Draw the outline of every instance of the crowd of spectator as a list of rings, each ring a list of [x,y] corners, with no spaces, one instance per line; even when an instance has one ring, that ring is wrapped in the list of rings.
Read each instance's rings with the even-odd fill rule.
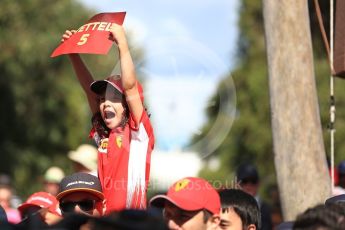
[[[332,196],[322,204],[309,208],[299,215],[292,221],[287,221],[273,224],[272,217],[269,204],[264,202],[258,195],[260,176],[254,164],[243,164],[236,169],[236,176],[239,186],[235,188],[214,188],[212,184],[204,179],[196,177],[184,177],[172,184],[164,194],[157,194],[149,200],[147,209],[125,209],[105,214],[104,209],[105,198],[99,178],[93,174],[93,170],[85,171],[84,166],[75,168],[75,173],[65,176],[63,170],[55,166],[48,169],[44,175],[43,189],[30,195],[26,200],[19,203],[20,199],[16,196],[9,177],[5,175],[0,175],[0,229],[80,229],[84,230],[103,229],[216,229],[250,230],[271,229],[283,230],[294,229],[345,229],[345,194]],[[57,185],[57,190],[53,188]]]

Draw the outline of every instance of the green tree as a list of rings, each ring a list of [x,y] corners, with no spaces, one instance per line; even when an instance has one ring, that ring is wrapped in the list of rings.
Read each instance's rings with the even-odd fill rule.
[[[76,103],[74,98],[71,102],[67,96],[71,89],[72,78],[68,76],[66,61],[60,58],[52,61],[49,57],[51,52],[58,43],[60,34],[65,30],[66,25],[71,25],[71,23],[80,24],[88,14],[81,6],[70,1],[46,2],[32,0],[23,2],[4,0],[0,12],[1,33],[0,44],[2,51],[0,56],[1,80],[1,120],[2,130],[0,142],[2,156],[6,159],[1,162],[1,171],[12,175],[19,192],[27,188],[28,182],[43,172],[44,168],[58,155],[65,152],[70,144],[68,138],[71,134],[76,137],[80,137],[76,129],[71,133],[68,126],[64,120],[61,115],[72,113],[72,105]],[[80,9],[79,14],[75,14],[73,9]],[[79,120],[75,125],[81,127]],[[68,119],[67,123],[72,123]]]
[[[269,114],[268,86],[266,62],[265,52],[264,54],[265,45],[263,33],[263,21],[261,9],[261,1],[249,1],[243,0],[240,10],[240,18],[239,22],[240,34],[238,41],[237,62],[236,69],[219,83],[218,90],[211,100],[217,105],[210,108],[206,111],[210,124],[218,114],[219,106],[219,95],[223,95],[228,90],[226,82],[233,79],[235,85],[237,101],[237,108],[236,117],[233,123],[231,130],[223,142],[210,157],[217,156],[220,158],[220,169],[215,172],[206,168],[201,173],[202,176],[213,179],[231,180],[236,166],[243,162],[250,161],[256,163],[261,162],[265,162],[265,167],[260,168],[260,173],[268,175],[273,171],[273,159],[271,143],[270,119]],[[194,138],[194,141],[204,138],[204,134],[208,132],[207,123],[204,128],[203,134]]]

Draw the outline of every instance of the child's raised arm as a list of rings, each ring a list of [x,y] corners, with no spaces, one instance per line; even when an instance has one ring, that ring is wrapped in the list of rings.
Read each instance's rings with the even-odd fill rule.
[[[118,46],[120,59],[121,73],[122,84],[128,105],[130,110],[134,117],[133,117],[137,125],[139,124],[144,108],[140,96],[138,88],[134,64],[132,60],[131,54],[130,54],[125,32],[123,27],[116,24],[112,26],[110,33],[110,39],[116,42]]]
[[[99,111],[99,109],[97,101],[97,96],[91,91],[90,86],[91,84],[94,80],[91,74],[83,61],[79,55],[80,54],[69,54],[69,56],[78,80],[83,89],[86,94],[90,108],[92,112],[92,114],[94,114]],[[63,42],[70,38],[77,31],[73,30],[66,30],[62,37],[61,43],[62,42]]]

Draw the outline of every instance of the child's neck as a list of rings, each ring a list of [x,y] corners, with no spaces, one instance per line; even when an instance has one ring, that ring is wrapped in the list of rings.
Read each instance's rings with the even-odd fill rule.
[[[112,132],[118,133],[122,133],[125,129],[125,126],[120,126],[122,125],[118,126],[113,129],[112,128]]]

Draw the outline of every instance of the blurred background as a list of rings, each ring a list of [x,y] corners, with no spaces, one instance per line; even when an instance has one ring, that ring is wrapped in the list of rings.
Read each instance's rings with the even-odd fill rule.
[[[73,167],[66,153],[84,143],[93,144],[88,138],[91,115],[84,95],[65,56],[50,58],[50,54],[58,46],[61,36],[66,29],[78,28],[96,13],[127,11],[124,26],[128,32],[131,49],[138,75],[144,85],[146,105],[151,115],[156,137],[156,145],[152,156],[151,179],[151,193],[166,189],[173,181],[184,176],[201,176],[217,182],[221,186],[232,186],[236,169],[240,164],[248,162],[257,166],[260,176],[260,195],[269,202],[275,190],[276,180],[273,158],[267,68],[263,27],[262,4],[260,0],[212,1],[170,1],[160,2],[151,0],[144,3],[139,1],[81,0],[40,1],[36,0],[16,1],[2,0],[0,10],[0,131],[0,149],[1,153],[0,172],[10,176],[17,195],[24,198],[42,186],[45,171],[52,166],[59,166],[67,175],[73,171]],[[329,137],[327,126],[329,119],[329,70],[326,54],[312,4],[310,4],[310,17],[317,88],[326,152],[329,148]],[[341,80],[336,79],[336,95],[337,115],[335,144],[336,148],[336,164],[344,159],[345,147],[341,142],[345,137],[344,107],[345,97]],[[107,56],[82,55],[96,79],[102,79],[117,70],[116,49],[112,48]],[[320,1],[327,32],[329,7],[327,2]]]

